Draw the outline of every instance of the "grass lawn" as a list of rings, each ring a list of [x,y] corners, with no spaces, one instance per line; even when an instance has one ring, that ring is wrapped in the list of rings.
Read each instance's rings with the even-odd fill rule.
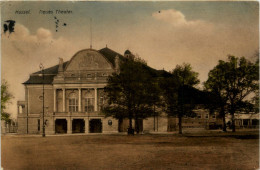
[[[6,135],[1,137],[1,165],[5,170],[22,169],[26,170],[33,169],[44,169],[48,170],[55,169],[122,169],[191,169],[217,169],[221,170],[226,169],[255,169],[259,168],[259,154],[258,156],[259,147],[258,130],[257,132],[250,132],[222,133],[218,132],[203,134],[185,134],[182,136],[176,135],[138,135],[134,136],[118,135],[82,135],[48,136],[44,138],[40,136],[14,135]]]

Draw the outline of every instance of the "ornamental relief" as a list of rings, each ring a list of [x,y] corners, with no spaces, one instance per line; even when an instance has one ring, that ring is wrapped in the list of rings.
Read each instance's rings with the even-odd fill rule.
[[[83,57],[82,61],[78,64],[79,66],[79,68],[85,67],[86,68],[91,68],[98,69],[99,67],[99,63],[97,62],[92,54],[87,54],[87,55]]]
[[[79,71],[73,71],[69,72],[66,72],[65,75],[66,78],[73,78],[77,79],[79,78],[88,79],[102,77],[109,77],[107,76],[111,75],[111,73],[105,72],[95,72],[91,71],[93,72]]]
[[[85,50],[78,53],[73,57],[66,69],[66,71],[74,71],[94,70],[111,70],[113,69],[111,64],[107,61],[105,57],[96,51],[89,50]]]

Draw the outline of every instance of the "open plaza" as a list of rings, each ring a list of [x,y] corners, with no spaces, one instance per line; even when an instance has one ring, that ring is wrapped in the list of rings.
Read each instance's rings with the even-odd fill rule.
[[[48,135],[44,138],[39,135],[14,135],[8,134],[1,137],[1,165],[3,169],[11,170],[22,169],[30,170],[31,169],[119,169],[223,169],[237,169],[250,170],[259,168],[259,131],[239,131],[234,133],[230,132],[224,133],[220,131],[190,132],[184,130],[184,134],[180,136],[176,133],[160,134],[152,134],[129,136],[125,134],[113,134],[115,135],[95,134],[82,135],[77,134],[63,135]]]

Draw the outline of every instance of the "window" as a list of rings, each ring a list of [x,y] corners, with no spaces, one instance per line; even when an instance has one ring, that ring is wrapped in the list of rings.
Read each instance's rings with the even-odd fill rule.
[[[199,113],[197,116],[200,120],[201,116]]]
[[[105,101],[104,94],[104,89],[98,89],[98,111],[101,111],[103,109]]]
[[[88,90],[85,95],[85,112],[91,113],[89,112],[94,112],[94,91],[92,90]]]
[[[208,119],[209,117],[208,113],[207,115],[206,113],[205,118]]]
[[[104,104],[104,97],[102,95],[99,99],[99,104],[98,102],[99,106],[99,110],[100,112],[103,108]]]
[[[71,93],[69,97],[69,112],[78,112],[78,99],[76,98],[76,94],[75,93]]]
[[[23,113],[23,108],[20,104],[19,108],[19,112],[20,114]]]
[[[85,112],[91,113],[89,112],[94,112],[94,98],[85,98]]]
[[[40,119],[38,119],[38,131],[40,131]]]

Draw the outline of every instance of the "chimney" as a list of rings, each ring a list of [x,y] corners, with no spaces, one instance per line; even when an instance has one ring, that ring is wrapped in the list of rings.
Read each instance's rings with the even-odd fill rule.
[[[58,73],[60,73],[64,71],[63,68],[63,58],[59,58],[59,64]]]

